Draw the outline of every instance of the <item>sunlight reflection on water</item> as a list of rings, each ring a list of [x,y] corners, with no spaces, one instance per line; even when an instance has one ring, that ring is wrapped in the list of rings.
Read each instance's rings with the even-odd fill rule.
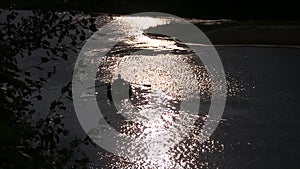
[[[211,92],[211,82],[209,78],[208,73],[201,61],[188,47],[177,40],[162,35],[150,34],[146,34],[142,30],[152,27],[181,21],[167,18],[135,17],[128,17],[120,23],[118,29],[128,30],[128,39],[118,39],[120,43],[116,45],[110,50],[106,56],[101,59],[96,80],[96,89],[98,104],[100,108],[105,108],[107,119],[112,125],[119,130],[122,137],[132,137],[136,140],[127,144],[133,149],[129,151],[134,154],[138,151],[143,152],[129,159],[120,159],[105,153],[103,154],[99,152],[100,159],[109,159],[113,162],[106,167],[111,168],[192,168],[200,168],[209,166],[207,161],[200,161],[198,160],[202,153],[216,152],[221,152],[224,148],[223,144],[213,139],[209,139],[204,143],[200,144],[198,140],[204,138],[202,128],[203,124],[207,119],[207,109],[202,112],[192,112],[187,109],[181,111],[179,103],[196,99],[199,97],[204,101],[200,105],[206,107],[209,103]],[[130,89],[132,93],[128,98],[122,100],[120,109],[117,112],[114,107],[114,103],[108,99],[106,94],[110,92],[108,88],[118,79],[117,75],[121,75],[123,81],[130,84]],[[230,87],[232,95],[239,90],[239,86]],[[228,85],[229,83],[221,81],[219,85]],[[115,147],[122,152],[122,147]],[[190,105],[192,111],[194,110],[193,105]],[[121,116],[127,118],[114,118]]]

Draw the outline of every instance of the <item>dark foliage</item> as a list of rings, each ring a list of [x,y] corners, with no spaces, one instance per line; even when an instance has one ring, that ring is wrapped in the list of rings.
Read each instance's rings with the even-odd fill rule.
[[[0,63],[0,101],[1,105],[0,110],[0,167],[5,169],[14,168],[18,169],[41,168],[49,169],[56,168],[87,168],[88,159],[81,147],[84,144],[92,144],[88,138],[73,138],[69,141],[69,145],[64,145],[60,144],[60,138],[68,137],[69,131],[64,127],[63,114],[67,109],[63,100],[66,98],[72,99],[71,83],[66,84],[61,90],[61,95],[49,105],[49,109],[42,112],[38,112],[33,105],[33,101],[43,101],[41,90],[43,86],[56,72],[56,68],[54,65],[52,71],[48,72],[44,71],[42,65],[61,59],[67,60],[70,53],[78,52],[80,44],[88,37],[91,32],[96,30],[93,17],[89,15],[71,12],[60,12],[42,11],[38,10],[27,16],[18,16],[18,13],[13,11],[1,11],[1,17],[6,19],[1,21],[0,26],[0,52],[1,56]],[[39,64],[32,65],[24,69],[19,69],[18,62],[24,58],[30,56],[34,52],[42,49]],[[32,76],[30,71],[34,69],[45,75],[38,78]]]

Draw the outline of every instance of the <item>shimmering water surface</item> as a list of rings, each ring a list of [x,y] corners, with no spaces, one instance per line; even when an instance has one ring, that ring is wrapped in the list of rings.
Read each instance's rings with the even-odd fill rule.
[[[104,58],[95,61],[99,69],[95,79],[96,89],[95,93],[82,93],[82,98],[90,97],[96,95],[99,108],[105,114],[105,119],[99,119],[99,124],[91,134],[103,129],[101,125],[106,121],[114,128],[126,137],[148,140],[148,144],[139,144],[138,140],[130,143],[134,154],[136,150],[144,152],[144,156],[134,156],[126,159],[108,152],[98,146],[87,146],[83,148],[92,161],[90,165],[90,169],[153,168],[198,168],[247,169],[260,168],[265,169],[300,168],[300,122],[299,104],[300,100],[300,73],[299,69],[300,61],[300,48],[245,46],[216,46],[217,50],[223,63],[226,75],[226,81],[219,84],[227,86],[227,100],[225,110],[219,125],[213,135],[204,143],[200,143],[202,124],[206,121],[212,92],[210,79],[205,68],[202,63],[185,44],[171,37],[161,35],[144,33],[141,29],[153,27],[172,22],[181,22],[166,18],[138,18],[132,17],[127,19],[131,24],[119,23],[119,26],[128,30],[129,38],[120,40],[107,54]],[[55,61],[55,63],[42,65],[45,71],[52,71],[53,64],[57,67],[57,72],[42,89],[43,101],[34,103],[38,113],[48,109],[50,103],[60,95],[62,87],[71,80],[75,61],[77,56],[66,61]],[[86,135],[78,121],[72,102],[66,102],[69,103],[67,111],[63,112],[65,125],[70,132],[71,137],[82,137]],[[118,97],[118,93],[109,92],[118,81],[118,74],[121,75],[121,81],[131,85],[130,93],[128,89],[128,98],[115,105],[109,93]],[[196,96],[200,97],[200,111],[196,113],[189,110],[180,110],[180,103],[193,100]],[[31,56],[25,57],[19,62],[20,66],[27,67],[39,61],[40,54],[36,52]],[[110,21],[111,17],[98,17],[99,27]],[[195,23],[212,24],[223,21],[190,20]],[[32,74],[40,77],[41,72],[33,71]],[[115,110],[120,105],[121,111]],[[122,152],[122,147],[115,147]],[[63,138],[60,143],[64,144]]]
[[[207,119],[211,96],[212,88],[210,77],[208,72],[198,56],[185,44],[174,38],[158,34],[149,34],[142,31],[148,28],[181,21],[171,18],[131,17],[125,17],[116,24],[118,28],[111,28],[115,31],[122,29],[128,30],[126,39],[118,39],[118,43],[108,52],[106,56],[97,61],[100,66],[99,67],[96,79],[96,94],[99,107],[107,122],[113,127],[118,130],[123,137],[132,137],[136,140],[125,144],[132,148],[126,151],[132,152],[133,156],[129,158],[124,159],[106,154],[100,153],[100,159],[104,160],[108,158],[114,162],[110,163],[107,168],[199,168],[208,167],[210,163],[206,160],[198,161],[202,153],[222,152],[224,148],[223,144],[217,140],[210,138],[205,138],[206,142],[202,143],[203,138],[203,133],[202,126]],[[245,90],[231,78],[231,81],[217,82],[220,88],[225,85],[228,89],[228,95],[234,95],[240,91]],[[100,122],[98,127],[92,130],[89,134],[93,135],[93,139],[99,139],[97,133],[101,130],[106,130]],[[128,97],[119,99],[119,103],[115,103],[114,96],[124,92],[129,92]],[[114,83],[128,84],[122,88],[114,89]],[[181,109],[180,105],[184,102],[190,103],[187,109]],[[116,145],[118,151],[122,152],[124,147]],[[193,44],[196,45],[207,45],[205,44]],[[199,102],[201,106],[199,110]]]

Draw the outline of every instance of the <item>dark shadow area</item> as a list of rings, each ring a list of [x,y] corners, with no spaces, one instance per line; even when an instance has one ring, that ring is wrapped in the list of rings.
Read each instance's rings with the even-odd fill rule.
[[[130,14],[140,12],[150,12],[148,11],[170,13],[182,17],[205,18],[205,19],[220,18],[226,18],[242,20],[246,20],[253,19],[257,20],[262,19],[269,19],[276,20],[281,19],[298,20],[297,5],[295,1],[290,0],[282,2],[283,1],[270,1],[266,0],[260,1],[256,0],[252,1],[236,1],[230,0],[220,1],[185,0],[187,1],[177,0],[155,0],[151,1],[145,0],[141,1],[137,0],[103,0],[99,1],[89,0],[82,1],[78,0],[48,0],[44,1],[32,0],[28,1],[14,0],[0,2],[0,8],[6,8],[11,6],[15,9],[25,9],[30,10],[34,9],[55,10],[72,10],[92,12],[118,14]]]
[[[77,12],[71,13],[63,13],[36,10],[36,11],[19,14],[17,11],[0,11],[1,20],[0,25],[1,32],[0,39],[0,51],[1,55],[0,64],[0,101],[1,105],[0,116],[0,130],[1,134],[0,143],[0,168],[6,169],[13,168],[15,169],[20,168],[28,169],[37,168],[84,168],[91,161],[82,148],[83,145],[88,145],[93,144],[88,137],[71,134],[65,122],[68,113],[71,109],[68,102],[72,100],[71,81],[60,83],[54,80],[60,72],[56,70],[63,70],[59,66],[60,63],[66,62],[78,53],[78,48],[94,29],[94,19],[91,17],[81,18],[82,14]],[[47,94],[46,86],[57,89]]]

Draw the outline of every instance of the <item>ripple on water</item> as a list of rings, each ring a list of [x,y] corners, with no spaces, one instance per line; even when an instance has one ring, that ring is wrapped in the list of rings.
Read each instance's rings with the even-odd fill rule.
[[[96,86],[103,86],[96,89],[98,102],[100,109],[106,106],[107,116],[110,116],[110,112],[127,118],[116,119],[107,117],[107,119],[120,133],[121,137],[132,137],[136,139],[132,142],[126,143],[130,150],[134,155],[127,159],[111,155],[107,153],[99,152],[99,160],[108,160],[111,162],[105,167],[110,168],[176,168],[205,168],[209,167],[208,159],[204,158],[204,154],[216,152],[221,152],[224,148],[223,144],[214,139],[208,138],[206,142],[200,144],[200,140],[205,138],[202,127],[207,118],[207,109],[200,112],[194,112],[193,105],[185,109],[181,109],[180,103],[202,98],[203,104],[204,108],[208,106],[212,90],[209,75],[199,58],[184,45],[174,39],[159,35],[139,34],[119,43],[101,60],[98,73],[96,79]],[[110,91],[109,87],[118,79],[119,74],[123,80],[130,84],[131,92],[130,97],[122,100],[120,111],[115,111],[112,101],[105,95]],[[232,95],[239,90],[239,86],[233,82],[221,82],[217,85],[228,85]],[[123,147],[116,145],[116,147],[121,153]]]

